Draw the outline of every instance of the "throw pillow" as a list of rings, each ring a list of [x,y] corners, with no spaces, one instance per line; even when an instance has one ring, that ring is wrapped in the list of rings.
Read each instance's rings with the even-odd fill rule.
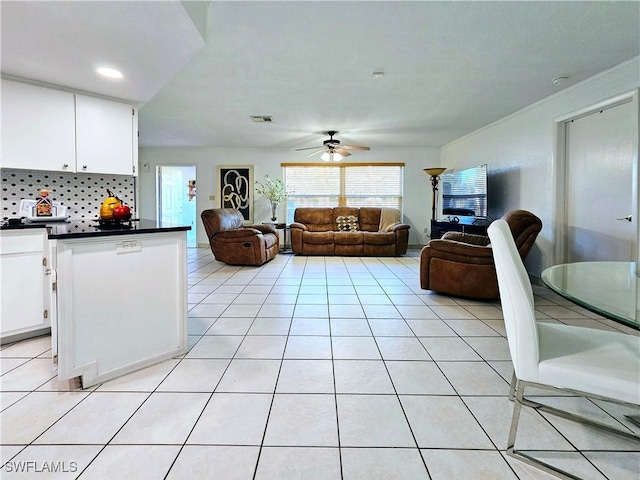
[[[358,217],[351,215],[346,216],[340,216],[336,217],[338,231],[355,231],[359,230],[359,226]]]

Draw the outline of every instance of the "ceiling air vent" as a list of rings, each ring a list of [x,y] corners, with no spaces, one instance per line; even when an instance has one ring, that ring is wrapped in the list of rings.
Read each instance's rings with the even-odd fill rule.
[[[257,116],[252,115],[251,118],[254,123],[268,123],[273,122],[272,116],[255,115]]]

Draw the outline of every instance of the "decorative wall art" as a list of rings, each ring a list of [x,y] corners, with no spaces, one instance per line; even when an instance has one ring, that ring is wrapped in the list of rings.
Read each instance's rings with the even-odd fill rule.
[[[231,166],[218,166],[218,177],[220,208],[231,208],[239,210],[245,219],[245,223],[253,223],[253,166],[229,165]]]

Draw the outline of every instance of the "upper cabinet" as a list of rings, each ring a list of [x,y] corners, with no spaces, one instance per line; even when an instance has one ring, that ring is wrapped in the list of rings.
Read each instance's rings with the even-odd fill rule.
[[[2,80],[2,167],[8,168],[75,172],[75,110],[73,93],[38,87],[17,82]]]
[[[130,105],[76,94],[76,144],[77,148],[76,167],[78,172],[116,174],[127,174],[132,175],[136,173],[135,168],[137,158],[137,111]]]
[[[135,175],[138,155],[138,128],[137,109],[131,105],[93,97],[5,80],[2,81],[2,167],[9,168],[71,172]]]

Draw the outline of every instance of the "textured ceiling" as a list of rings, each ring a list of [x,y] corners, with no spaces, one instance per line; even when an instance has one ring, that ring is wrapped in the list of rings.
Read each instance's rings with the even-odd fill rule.
[[[43,13],[48,2],[2,2],[2,72],[143,102],[140,114],[140,146],[187,146],[300,148],[321,144],[326,130],[338,130],[342,143],[380,147],[413,147],[440,146],[545,97],[640,54],[640,6],[639,2],[421,2],[235,2],[211,2],[205,19],[189,8],[194,27],[180,2],[64,2],[65,15],[59,19],[51,11]],[[95,79],[80,75],[98,52],[102,58],[126,63],[124,86],[105,89]],[[39,27],[24,30],[13,26],[17,10],[28,25],[29,14],[38,18]],[[61,62],[49,74],[37,68],[42,59]],[[249,115],[273,115],[273,123],[253,124]],[[563,85],[553,85],[552,77],[570,76]],[[122,18],[130,27],[115,26],[116,17]],[[373,71],[385,71],[384,78],[372,79]],[[203,30],[206,46],[197,44]],[[10,3],[27,4],[12,9]]]

